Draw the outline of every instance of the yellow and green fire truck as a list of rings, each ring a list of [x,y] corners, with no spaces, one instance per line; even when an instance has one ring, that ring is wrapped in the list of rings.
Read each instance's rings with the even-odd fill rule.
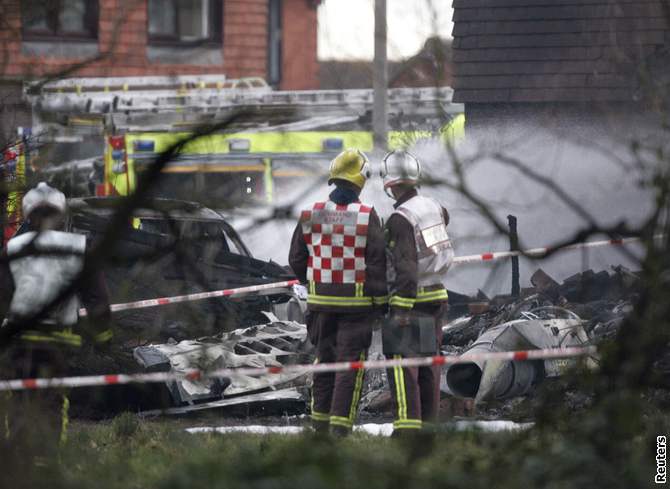
[[[369,152],[374,148],[370,117],[373,99],[372,90],[328,90],[275,92],[259,79],[226,80],[221,74],[192,77],[164,77],[88,79],[68,79],[46,84],[36,93],[26,90],[28,99],[37,107],[38,131],[72,138],[94,136],[102,139],[103,167],[95,187],[96,195],[126,195],[135,189],[140,175],[163,153],[182,140],[189,140],[166,165],[153,191],[155,196],[196,200],[202,197],[233,203],[248,201],[275,203],[277,196],[291,192],[297,179],[326,172],[331,158],[345,147],[356,147]],[[389,90],[389,119],[388,146],[392,149],[406,146],[420,138],[440,133],[445,139],[453,141],[464,134],[463,106],[451,103],[451,89],[446,87]],[[235,122],[207,135],[192,139],[194,131],[226,119],[233,114],[242,115]]]
[[[297,132],[245,132],[209,135],[190,140],[164,168],[157,193],[175,198],[188,198],[203,192],[212,197],[226,197],[234,202],[250,197],[273,203],[276,190],[287,190],[293,179],[315,175],[320,171],[327,170],[327,162],[343,148],[355,147],[367,152],[373,150],[372,133],[367,131],[301,131]],[[134,132],[105,137],[104,166],[104,180],[99,188],[98,195],[126,195],[135,189],[138,173],[157,160],[158,156],[178,143],[191,137],[191,133]],[[389,149],[406,147],[409,138],[428,137],[428,133],[393,131],[389,135]],[[463,134],[463,118],[461,114],[445,127],[444,136],[452,139]]]

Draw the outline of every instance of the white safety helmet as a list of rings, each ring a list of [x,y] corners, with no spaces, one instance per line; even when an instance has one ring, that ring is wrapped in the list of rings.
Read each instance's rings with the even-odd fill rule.
[[[381,167],[380,174],[383,180],[383,184],[386,194],[393,198],[390,188],[396,185],[401,185],[418,186],[421,176],[421,166],[417,158],[412,154],[403,150],[393,150],[384,157]]]
[[[65,195],[58,190],[51,187],[46,182],[40,182],[36,187],[27,192],[23,198],[22,205],[23,215],[27,218],[36,208],[45,207],[49,207],[62,213],[65,213],[67,207]]]

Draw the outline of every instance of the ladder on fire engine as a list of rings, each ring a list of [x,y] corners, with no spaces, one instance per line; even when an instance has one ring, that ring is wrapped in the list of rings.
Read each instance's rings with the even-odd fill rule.
[[[203,75],[197,76],[154,77],[77,78],[60,80],[44,84],[27,84],[23,94],[34,109],[34,116],[40,125],[66,117],[73,121],[91,121],[123,131],[144,130],[182,130],[186,126],[219,119],[235,110],[244,110],[256,115],[256,124],[289,115],[288,120],[276,125],[266,123],[266,130],[310,130],[315,128],[346,123],[363,117],[373,109],[373,89],[275,91],[261,78],[228,79],[223,75]],[[449,87],[430,87],[426,88],[397,88],[388,90],[389,117],[427,118],[444,120],[463,112],[463,105],[452,103],[453,90]]]

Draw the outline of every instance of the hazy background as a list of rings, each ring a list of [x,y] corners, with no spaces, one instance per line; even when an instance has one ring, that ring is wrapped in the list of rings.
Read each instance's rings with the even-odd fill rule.
[[[374,0],[325,0],[318,10],[318,59],[346,59],[369,60],[373,58],[374,46]],[[436,35],[445,38],[451,38],[453,12],[450,0],[387,0],[388,40],[388,59],[397,60],[410,57],[418,52],[427,38]]]
[[[563,188],[603,225],[611,225],[623,221],[632,226],[639,224],[652,208],[652,196],[639,187],[639,171],[615,163],[610,156],[586,141],[574,141],[533,128],[519,128],[505,137],[510,144],[496,148],[518,159],[525,165],[550,178]],[[505,222],[508,214],[517,215],[521,244],[526,247],[550,246],[569,237],[585,226],[586,222],[551,192],[518,171],[490,158],[482,157],[468,167],[466,174],[467,185],[487,203],[501,221]],[[441,186],[421,188],[421,192],[436,198],[450,211],[451,222],[448,228],[457,256],[510,249],[508,238],[497,233],[493,227],[463,195]],[[637,265],[616,246],[585,251],[561,252],[542,262],[526,259],[521,259],[521,286],[529,286],[532,273],[540,266],[559,281],[588,268],[598,271],[620,264],[636,269]],[[450,272],[449,288],[467,293],[483,289],[487,294],[508,293],[511,285],[510,260],[503,260],[497,268],[492,264],[454,266]],[[243,233],[243,237],[256,255],[287,265],[288,247],[296,220],[281,220],[257,226]],[[423,164],[425,172],[438,179],[455,182],[449,155],[441,143],[435,140],[423,140],[412,148]],[[393,201],[384,194],[378,173],[380,158],[372,156],[374,175],[362,193],[362,201],[373,204],[382,218],[386,220],[392,211]],[[326,199],[332,188],[327,186],[325,173],[323,179],[304,183],[313,189],[301,199],[298,208],[310,206],[313,201]],[[473,133],[455,148],[460,158],[466,159],[485,147]],[[632,156],[626,143],[610,141],[605,147],[616,148],[621,157],[632,163]],[[633,252],[640,252],[637,247],[626,247]]]

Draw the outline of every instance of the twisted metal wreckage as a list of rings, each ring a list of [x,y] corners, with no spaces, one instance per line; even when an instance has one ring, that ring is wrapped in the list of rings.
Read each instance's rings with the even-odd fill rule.
[[[596,274],[590,271],[575,275],[559,285],[540,270],[532,278],[533,288],[525,290],[521,299],[504,296],[485,301],[453,294],[452,316],[461,314],[444,327],[443,353],[458,355],[467,353],[558,348],[596,344],[612,335],[632,308],[638,277],[622,267],[615,267],[612,273],[604,271]],[[252,367],[289,365],[314,361],[305,326],[297,321],[281,320],[268,312],[269,323],[193,340],[174,341],[135,348],[134,357],[145,371],[168,371],[179,373],[195,368]],[[305,374],[280,374],[262,378],[239,376],[224,379],[184,380],[166,383],[165,388],[169,391],[172,407],[145,411],[145,414],[181,414],[213,408],[240,405],[284,409],[288,406],[297,413],[306,410],[310,378]],[[521,361],[493,361],[458,364],[445,367],[442,385],[443,396],[471,398],[477,403],[528,395],[545,379],[558,377],[578,360],[572,359]],[[388,390],[384,371],[368,372],[361,408],[369,412],[379,411],[379,394]],[[373,340],[370,358],[381,358],[380,341]],[[297,296],[290,301],[294,307],[301,302]],[[595,358],[587,358],[587,364],[594,365]],[[469,310],[483,310],[478,314],[468,314]]]

